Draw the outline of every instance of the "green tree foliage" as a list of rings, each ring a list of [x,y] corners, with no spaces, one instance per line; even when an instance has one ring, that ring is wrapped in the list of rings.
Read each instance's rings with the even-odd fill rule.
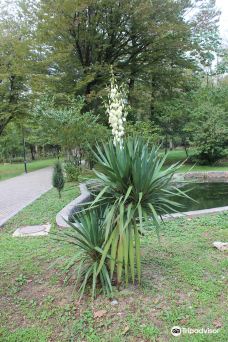
[[[228,49],[226,49],[228,48],[224,49],[222,57],[217,64],[217,73],[220,75],[224,76],[224,77],[221,79],[220,80],[222,84],[227,77],[228,69]],[[225,74],[226,74],[225,76],[224,75]]]
[[[126,136],[134,136],[143,137],[144,139],[152,144],[156,144],[160,142],[162,138],[161,129],[152,122],[149,120],[145,121],[141,121],[131,122],[127,122],[125,129],[126,131]]]
[[[106,139],[108,135],[107,128],[97,122],[97,117],[92,114],[92,112],[83,112],[84,102],[84,98],[80,96],[76,98],[62,94],[60,94],[53,97],[45,97],[37,102],[34,113],[34,117],[42,128],[49,140],[53,143],[62,147],[69,160],[72,157],[77,157],[80,161],[83,157],[92,163],[92,158],[89,146],[93,146],[94,144],[102,139]]]
[[[58,161],[55,165],[54,167],[52,181],[53,187],[54,187],[58,190],[59,198],[61,198],[61,191],[63,190],[64,186],[64,178],[62,166],[60,162]]]
[[[213,116],[209,115],[203,121],[203,116],[201,122],[200,120],[201,125],[197,127],[193,136],[194,145],[196,146],[196,159],[202,164],[212,164],[226,155],[226,147],[228,147],[228,124],[225,125],[225,121],[220,119],[225,117],[224,111],[219,107],[213,107]],[[212,108],[205,108],[205,114],[211,112]]]
[[[78,145],[80,145],[80,139],[84,138],[83,132],[90,126],[94,125],[96,121],[96,117],[93,116],[91,112],[87,112],[82,114],[82,110],[84,103],[84,99],[81,97],[75,98],[68,96],[64,96],[60,95],[50,96],[45,97],[40,99],[37,103],[35,107],[34,113],[34,117],[38,121],[40,126],[42,126],[45,131],[49,136],[51,141],[62,146],[65,150],[70,151]]]
[[[200,8],[193,17],[193,32],[194,42],[201,48],[194,51],[193,52],[194,57],[197,59],[206,76],[207,84],[209,81],[209,76],[213,76],[215,73],[215,69],[213,66],[213,62],[215,61],[219,54],[222,54],[222,50],[221,39],[218,28],[219,22],[219,17],[220,13],[216,7],[216,0],[211,0],[207,1],[204,1],[199,4]]]
[[[29,94],[28,77],[27,71],[29,63],[29,44],[26,30],[19,21],[15,21],[13,17],[8,16],[5,18],[0,17],[0,136],[7,125],[7,124],[14,120],[19,120],[25,116],[28,112],[28,98]]]
[[[227,85],[219,87],[208,89],[208,87],[199,89],[198,91],[192,94],[190,107],[192,112],[192,119],[188,126],[192,136],[192,143],[196,148],[196,158],[201,163],[208,164],[212,164],[225,155],[228,144],[228,101],[227,103],[228,89]]]
[[[133,113],[138,119],[150,115],[155,96],[162,92],[164,96],[172,88],[180,88],[185,78],[186,70],[195,70],[198,61],[196,57],[192,57],[191,52],[196,54],[206,49],[210,52],[215,49],[214,45],[209,49],[210,36],[207,40],[207,45],[201,43],[194,29],[201,20],[205,10],[202,6],[198,16],[186,21],[186,13],[195,9],[196,3],[189,1],[128,0],[116,1],[107,0],[69,1],[61,1],[49,2],[41,0],[39,3],[35,2],[25,3],[24,20],[29,22],[33,16],[37,27],[31,31],[34,38],[33,50],[36,61],[35,70],[40,72],[33,89],[38,92],[50,89],[54,92],[81,95],[85,95],[86,101],[86,108],[93,108],[100,114],[105,112],[99,97],[105,93],[105,86],[108,81],[110,65],[114,65],[115,74],[126,82],[129,88],[129,100],[133,109]],[[200,36],[207,31],[207,24],[214,28],[216,14],[212,3],[207,10],[209,14],[204,18],[204,25],[200,31]],[[99,120],[106,121],[106,117],[102,115]],[[207,0],[202,1],[207,4]]]
[[[16,158],[18,161],[18,157],[22,158],[23,154],[22,133],[21,129],[13,123],[10,123],[4,131],[0,137],[0,161],[3,162],[7,161],[8,162],[13,162]]]
[[[64,162],[64,170],[66,174],[66,177],[67,181],[72,182],[77,182],[80,174],[80,167],[77,162],[73,162],[73,160],[68,161]]]
[[[106,139],[108,135],[107,130],[103,125],[107,125],[107,117],[102,99],[107,95],[107,86],[110,76],[110,65],[113,65],[114,75],[128,86],[128,103],[132,106],[127,120],[136,123],[134,130],[138,131],[137,122],[150,120],[160,130],[159,134],[168,142],[182,143],[187,148],[193,140],[191,128],[193,106],[189,100],[206,74],[208,87],[214,84],[214,75],[219,75],[226,70],[226,57],[221,48],[218,32],[218,14],[214,0],[188,1],[184,0],[126,0],[116,1],[108,0],[50,1],[22,0],[15,3],[13,15],[2,12],[0,16],[0,134],[11,120],[25,125],[31,150],[37,145],[55,145],[70,153],[76,150],[89,160],[92,167],[93,160],[87,143],[94,145],[96,140]],[[43,99],[48,93],[49,104],[34,118],[29,115],[34,112],[34,102],[42,105]],[[214,66],[216,56],[223,56],[222,62]],[[73,117],[66,118],[70,110]]]
[[[227,115],[228,117],[228,105],[227,101],[228,95],[228,88],[226,84],[221,82],[217,85],[211,86],[203,85],[198,82],[191,89],[186,92],[179,92],[178,96],[172,98],[168,98],[162,102],[158,100],[155,103],[156,110],[154,116],[155,123],[160,127],[162,136],[163,136],[167,147],[169,142],[184,146],[188,158],[188,146],[199,147],[199,138],[203,130],[203,126],[207,130],[210,126],[213,130],[213,121],[218,128],[216,135],[219,141],[219,134],[226,131],[228,126]],[[221,143],[215,141],[215,144],[219,145],[225,153],[226,139],[223,138],[224,134],[221,134]],[[200,149],[203,149],[204,140],[202,138],[200,145]],[[210,144],[213,150],[213,138]],[[207,143],[205,139],[205,148],[208,148]],[[205,163],[207,158],[203,157]],[[217,158],[222,154],[218,153]],[[199,156],[203,156],[200,152]],[[208,163],[210,158],[208,156]]]

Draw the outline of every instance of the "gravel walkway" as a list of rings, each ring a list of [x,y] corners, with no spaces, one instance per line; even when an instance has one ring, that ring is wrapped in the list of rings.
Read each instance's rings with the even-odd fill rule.
[[[44,193],[51,189],[52,167],[45,168],[15,177],[6,180],[0,181],[0,227],[21,210],[39,197]]]

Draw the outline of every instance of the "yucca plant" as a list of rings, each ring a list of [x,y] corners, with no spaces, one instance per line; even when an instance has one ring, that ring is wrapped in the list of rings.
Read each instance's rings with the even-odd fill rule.
[[[181,196],[187,196],[172,183],[172,179],[180,164],[175,164],[162,170],[166,157],[161,157],[158,147],[151,147],[143,139],[132,137],[123,140],[122,144],[116,145],[111,141],[107,144],[96,147],[95,156],[98,163],[98,169],[95,171],[99,185],[100,191],[91,205],[93,207],[106,203],[106,215],[104,223],[104,234],[105,244],[102,252],[102,256],[97,269],[97,275],[101,272],[103,268],[107,263],[107,257],[110,261],[109,265],[110,277],[112,280],[115,273],[117,280],[117,284],[120,285],[124,275],[125,283],[128,284],[130,275],[133,282],[135,281],[135,263],[136,265],[138,284],[141,280],[140,237],[145,231],[155,227],[158,234],[162,215],[178,209],[182,205],[170,199],[175,195]]]
[[[103,248],[105,244],[105,229],[104,225],[105,217],[105,206],[99,206],[91,210],[84,210],[74,214],[74,215],[69,223],[72,229],[70,230],[62,230],[55,235],[55,239],[72,244],[76,247],[76,251],[75,255],[71,257],[66,267],[69,276],[68,279],[73,276],[77,277],[75,286],[79,288],[80,297],[82,297],[84,293],[87,284],[91,284],[92,288],[92,297],[96,297],[97,285],[100,285],[101,288],[106,295],[111,295],[112,289],[111,281],[106,261],[100,267],[100,261],[103,254]]]
[[[97,178],[92,193],[94,200],[79,213],[76,213],[71,224],[73,232],[64,231],[62,234],[67,241],[79,247],[79,253],[74,256],[69,264],[68,270],[76,269],[77,277],[81,284],[80,289],[81,295],[83,294],[87,283],[92,283],[92,295],[95,296],[98,281],[104,292],[110,294],[112,293],[112,283],[116,282],[118,286],[125,280],[127,286],[130,276],[133,283],[135,282],[135,264],[138,283],[141,283],[141,268],[140,245],[141,235],[147,230],[155,228],[158,235],[162,215],[178,209],[182,205],[172,200],[174,195],[187,196],[171,182],[174,174],[180,165],[175,164],[164,170],[163,167],[166,157],[161,157],[157,147],[152,147],[140,137],[132,137],[124,138],[124,124],[126,120],[125,95],[117,84],[112,70],[109,101],[107,107],[107,112],[109,116],[109,123],[112,129],[113,141],[97,146],[94,152],[98,167],[95,171]]]

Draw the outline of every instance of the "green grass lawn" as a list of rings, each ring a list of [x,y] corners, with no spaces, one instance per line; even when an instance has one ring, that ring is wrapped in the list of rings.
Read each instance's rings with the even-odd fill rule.
[[[0,342],[36,342],[93,341],[98,342],[175,341],[212,342],[217,341],[226,342],[228,334],[227,295],[227,259],[225,253],[212,248],[212,241],[228,241],[228,214],[167,222],[161,233],[161,244],[158,243],[155,231],[142,240],[142,259],[143,266],[142,287],[132,286],[114,294],[119,304],[111,305],[110,300],[102,295],[92,302],[88,294],[80,303],[73,283],[64,284],[64,259],[76,253],[73,246],[54,241],[51,236],[41,237],[13,238],[11,234],[20,225],[34,224],[51,222],[55,231],[55,215],[61,208],[78,194],[79,190],[75,185],[67,183],[62,198],[58,199],[55,189],[51,190],[22,211],[0,230]],[[187,328],[208,328],[220,330],[217,334],[207,335],[184,335],[178,339],[171,336],[170,328],[176,325]],[[56,263],[57,257],[64,257]],[[99,311],[102,317],[96,317]]]
[[[6,163],[8,164],[0,164],[0,181],[5,179],[14,177],[24,173],[24,163],[18,163],[12,164]],[[179,170],[181,172],[188,172],[189,170],[194,171],[228,171],[228,160],[221,165],[217,166],[206,166],[194,165],[186,163],[186,164],[182,166]],[[43,160],[39,160],[27,163],[28,172],[34,171],[46,167],[51,166],[55,163],[55,159],[47,159]],[[178,161],[182,161],[186,160],[186,155],[184,150],[180,149],[169,151],[167,161],[167,165]],[[194,151],[190,150],[189,155]]]
[[[170,163],[172,162],[183,161],[187,159],[187,157],[184,149],[182,149],[178,148],[178,149],[169,150],[168,153],[167,161]],[[190,157],[194,152],[193,150],[189,150],[188,153]],[[164,149],[163,152],[165,152]]]
[[[182,166],[179,170],[179,172],[198,171],[228,171],[228,160],[223,162],[219,165],[215,165],[211,166],[203,165],[192,164],[188,163],[188,162],[185,151],[182,149],[174,149],[176,150],[169,151],[168,154],[166,162],[167,165],[178,162],[179,161],[185,161],[186,159],[185,165]],[[189,156],[190,156],[195,152],[191,149],[187,152],[189,152]]]
[[[22,163],[15,163],[9,164],[11,163],[8,163],[4,164],[0,164],[0,180],[4,180],[5,179],[14,177],[24,173],[24,164]],[[45,167],[51,166],[54,164],[55,160],[56,159],[47,159],[43,160],[38,160],[30,162],[27,163],[27,166],[28,172],[34,171]]]

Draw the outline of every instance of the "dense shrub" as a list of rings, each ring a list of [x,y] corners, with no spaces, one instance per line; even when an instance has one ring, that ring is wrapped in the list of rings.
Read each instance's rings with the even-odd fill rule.
[[[70,161],[66,161],[64,164],[64,170],[66,174],[66,177],[67,181],[71,182],[75,182],[78,181],[78,180],[81,170],[80,166],[76,165],[74,162]]]
[[[201,164],[209,164],[209,165],[213,164],[222,158],[226,156],[226,148],[228,145],[228,131],[224,121],[220,120],[223,113],[218,112],[217,115],[212,116],[207,118],[195,131],[194,136],[194,143],[196,150],[195,155],[191,157],[191,160],[197,162]]]

